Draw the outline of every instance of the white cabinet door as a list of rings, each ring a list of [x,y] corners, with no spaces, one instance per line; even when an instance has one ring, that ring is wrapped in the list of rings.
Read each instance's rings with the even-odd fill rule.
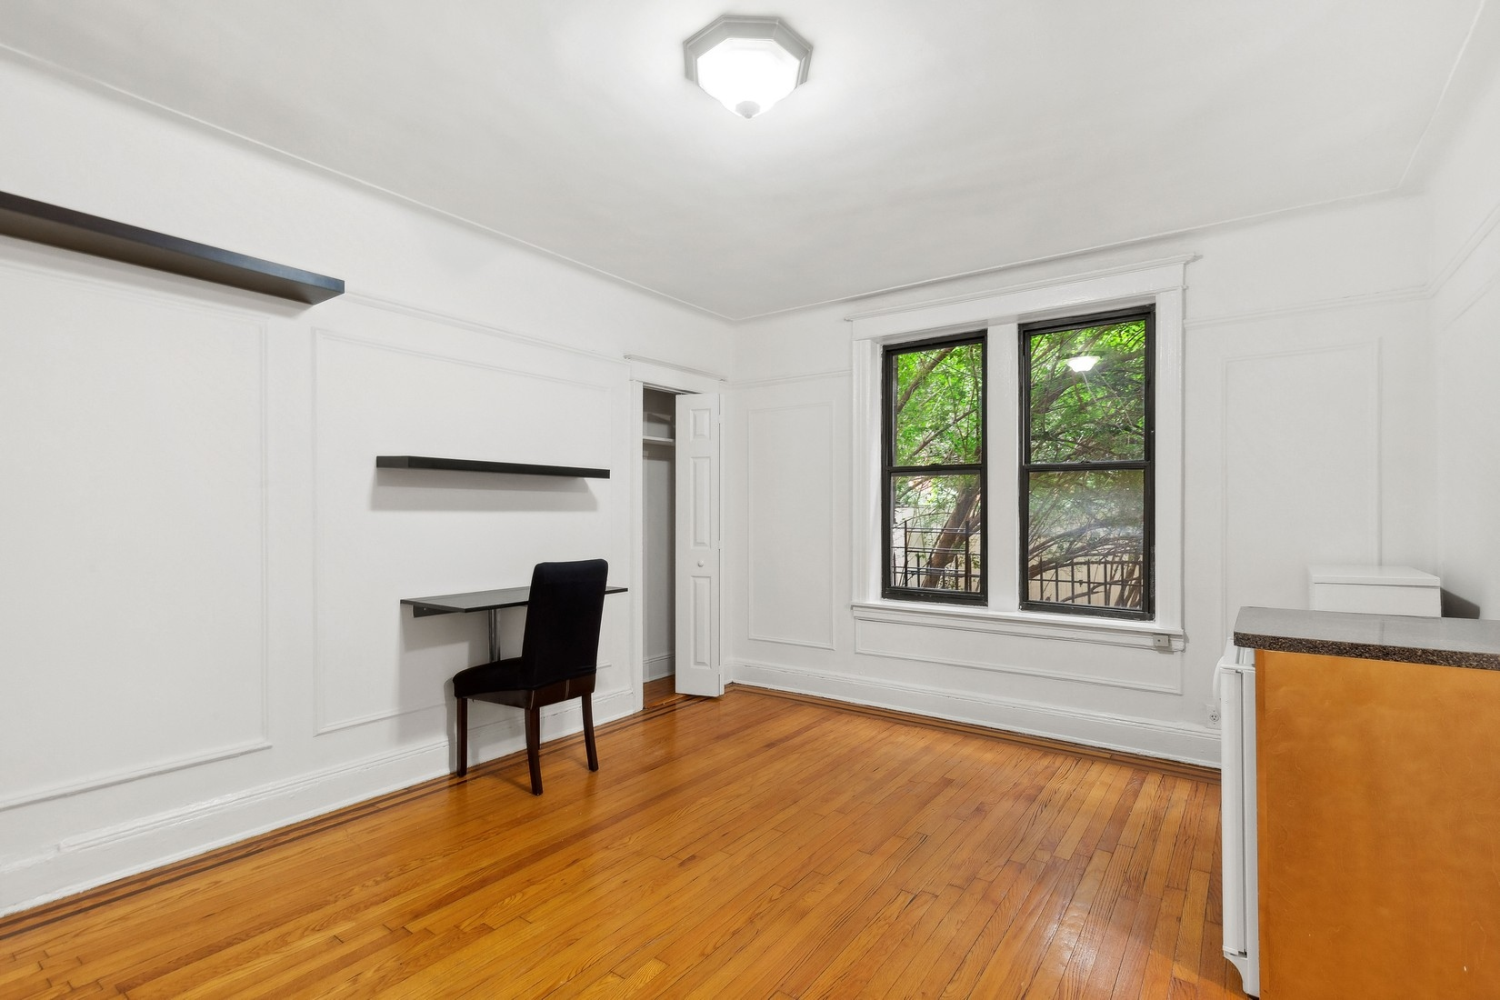
[[[720,398],[718,394],[682,394],[676,397],[676,689],[677,693],[718,697],[724,690],[720,658],[720,465],[721,455]]]

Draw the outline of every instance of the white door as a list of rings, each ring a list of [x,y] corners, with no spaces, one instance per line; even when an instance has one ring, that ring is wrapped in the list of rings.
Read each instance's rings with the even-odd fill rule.
[[[676,589],[675,686],[677,693],[717,697],[723,693],[719,640],[720,620],[720,395],[711,393],[676,396]]]

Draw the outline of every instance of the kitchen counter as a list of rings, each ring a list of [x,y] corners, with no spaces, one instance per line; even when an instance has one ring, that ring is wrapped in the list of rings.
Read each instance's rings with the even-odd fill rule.
[[[1482,1000],[1500,999],[1500,969],[1492,943],[1500,939],[1500,894],[1494,892],[1494,834],[1500,818],[1500,621],[1244,608],[1235,622],[1234,644],[1254,650],[1254,666],[1237,675],[1254,700],[1254,710],[1239,731],[1253,733],[1253,797],[1243,812],[1256,818],[1244,841],[1254,852],[1259,987],[1266,1000],[1324,1000],[1328,998]]]
[[[1262,650],[1492,670],[1500,670],[1500,621],[1365,614],[1247,607],[1240,610],[1235,623],[1234,642],[1237,646]]]

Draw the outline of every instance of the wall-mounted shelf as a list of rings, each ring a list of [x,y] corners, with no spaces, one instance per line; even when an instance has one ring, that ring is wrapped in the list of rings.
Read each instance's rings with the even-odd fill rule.
[[[344,293],[344,280],[309,272],[0,191],[0,234],[304,303],[315,304]]]
[[[610,478],[610,471],[606,469],[440,458],[420,456],[376,456],[376,468],[460,471],[606,479]]]

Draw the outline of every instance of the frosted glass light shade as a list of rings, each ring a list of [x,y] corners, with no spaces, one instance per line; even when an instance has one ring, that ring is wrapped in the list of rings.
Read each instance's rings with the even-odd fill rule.
[[[743,117],[750,118],[762,113],[792,92],[807,76],[811,46],[777,18],[725,15],[684,42],[686,75],[727,108]]]
[[[1089,355],[1083,355],[1067,359],[1066,363],[1070,369],[1076,373],[1082,373],[1091,370],[1097,363],[1101,359],[1097,356]]]
[[[796,88],[799,61],[771,39],[732,38],[722,42],[698,58],[698,84],[728,109],[747,117],[764,112]]]

